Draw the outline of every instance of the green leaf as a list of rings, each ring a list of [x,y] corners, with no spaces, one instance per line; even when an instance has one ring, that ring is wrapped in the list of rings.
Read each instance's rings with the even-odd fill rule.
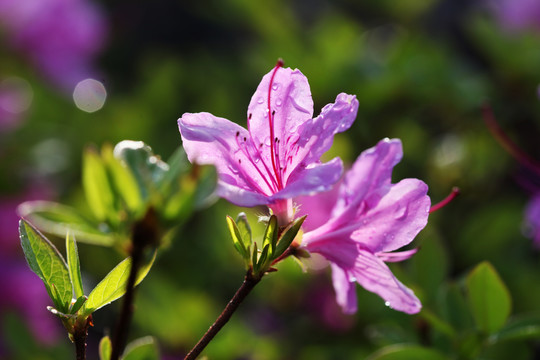
[[[307,216],[307,215],[296,219],[285,229],[283,234],[278,242],[276,250],[273,256],[274,259],[280,256],[284,253],[294,240],[300,230],[303,223]]]
[[[253,271],[255,274],[258,273],[258,266],[257,262],[258,256],[258,249],[257,244],[255,241],[253,244],[253,249],[251,261],[252,261]]]
[[[266,271],[269,264],[269,255],[271,247],[271,245],[267,244],[263,249],[260,256],[258,260],[257,268],[257,272],[261,274]]]
[[[182,178],[178,179],[178,186],[170,189],[171,193],[166,192],[162,193],[165,200],[164,210],[162,212],[165,218],[177,224],[180,221],[187,219],[194,209],[194,200],[197,184],[196,180],[187,176]]]
[[[437,351],[416,345],[403,345],[393,345],[387,346],[381,349],[367,358],[367,360],[448,360],[449,358]]]
[[[440,332],[453,339],[456,337],[456,332],[454,328],[450,324],[439,318],[439,317],[429,310],[424,308],[419,315],[431,325],[431,327]]]
[[[111,246],[114,242],[113,236],[102,232],[98,228],[98,224],[94,223],[78,213],[78,211],[74,208],[53,202],[45,201],[30,201],[20,204],[17,210],[20,216],[26,219],[43,231],[63,238],[69,232],[81,242],[104,246]]]
[[[275,247],[277,243],[278,235],[278,226],[277,217],[274,215],[272,215],[269,220],[267,225],[263,239],[262,248],[263,246],[263,254],[266,250],[266,254],[271,258],[275,251]],[[268,245],[268,250],[265,249]]]
[[[518,318],[513,319],[501,329],[489,337],[489,342],[493,344],[508,341],[521,341],[535,339],[540,339],[540,316],[526,314],[528,315],[523,315]]]
[[[236,250],[237,250],[244,259],[249,259],[249,254],[247,250],[244,246],[243,240],[236,223],[235,222],[231,217],[227,215],[226,219],[228,228]]]
[[[85,302],[86,302],[87,298],[86,296],[82,295],[72,304],[69,313],[71,314],[75,314],[82,306]]]
[[[75,297],[77,299],[84,295],[82,280],[80,269],[79,257],[78,252],[77,245],[74,237],[68,232],[66,238],[66,248],[67,262],[69,274],[70,279],[72,284]]]
[[[194,167],[198,168],[197,185],[194,196],[194,208],[199,209],[204,208],[209,206],[216,201],[217,197],[215,191],[217,184],[217,172],[214,166],[207,165],[205,166],[194,165]]]
[[[34,273],[39,276],[44,283],[47,291],[57,309],[62,312],[66,313],[71,302],[73,290],[68,271],[67,265],[55,246],[36,229],[24,220],[20,220],[19,225],[20,240],[27,262]]]
[[[169,170],[169,166],[159,158],[153,154],[152,149],[142,141],[133,141],[125,140],[117,144],[114,149],[114,156],[118,159],[124,162],[124,164],[130,171],[137,182],[140,193],[143,200],[147,200],[154,194],[165,175]]]
[[[252,232],[246,214],[242,211],[237,217],[236,222],[245,249],[249,250],[251,246],[252,242]]]
[[[492,333],[502,328],[511,312],[511,298],[508,290],[496,271],[490,263],[486,262],[482,262],[471,271],[467,277],[466,281],[469,301],[469,305],[478,328],[486,333]]]
[[[103,161],[96,151],[92,148],[88,148],[83,154],[82,177],[83,186],[88,204],[94,215],[99,221],[110,220],[115,218],[113,214],[114,208],[114,198],[113,191],[111,187]]]
[[[117,299],[124,295],[126,291],[126,287],[131,267],[131,258],[129,257],[121,262],[110,272],[105,277],[91,292],[81,311],[84,316],[88,315]],[[153,264],[156,256],[155,250],[150,261],[139,269],[136,280],[135,285],[137,285],[145,278]]]
[[[131,342],[127,345],[123,355],[122,360],[159,360],[159,350],[156,342],[153,337],[149,336],[137,339]]]
[[[99,354],[100,360],[110,360],[112,352],[112,344],[111,340],[109,336],[105,336],[100,340],[99,347]]]
[[[144,204],[136,181],[133,175],[126,166],[124,166],[120,160],[114,157],[113,150],[110,146],[103,146],[102,153],[103,160],[110,172],[115,191],[119,194],[125,204],[130,211],[136,214],[144,209]]]
[[[159,184],[161,190],[163,194],[169,193],[174,187],[180,177],[185,174],[189,172],[191,166],[184,150],[183,147],[179,147],[170,157],[167,162],[169,169],[164,175]]]

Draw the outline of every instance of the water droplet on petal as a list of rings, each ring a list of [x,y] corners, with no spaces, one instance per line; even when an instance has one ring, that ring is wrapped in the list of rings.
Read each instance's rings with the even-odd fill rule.
[[[390,302],[388,301],[386,301],[385,303],[385,307],[386,306],[391,308],[392,307]]]
[[[395,210],[394,215],[394,219],[399,220],[406,218],[408,211],[408,206],[403,206],[398,204],[398,205]]]
[[[280,85],[276,83],[274,83],[272,87],[272,90],[277,91],[279,89]]]
[[[282,103],[281,99],[277,99],[276,102],[276,106],[280,107],[282,104]]]
[[[263,104],[264,100],[261,96],[259,99],[258,97],[257,103],[259,104]]]

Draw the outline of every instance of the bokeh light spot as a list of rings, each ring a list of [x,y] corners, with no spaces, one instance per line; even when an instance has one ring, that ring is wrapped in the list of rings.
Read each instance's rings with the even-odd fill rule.
[[[104,105],[106,99],[107,93],[104,85],[100,82],[94,79],[89,78],[79,82],[76,86],[73,93],[73,99],[76,105],[80,110],[91,113],[100,110]]]

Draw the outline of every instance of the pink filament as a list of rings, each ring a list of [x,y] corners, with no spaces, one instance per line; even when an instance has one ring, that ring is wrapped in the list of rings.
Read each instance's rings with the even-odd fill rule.
[[[460,194],[460,191],[458,187],[453,187],[453,188],[450,194],[444,199],[431,207],[429,213],[433,213],[433,212],[438,210],[450,203],[452,200]]]

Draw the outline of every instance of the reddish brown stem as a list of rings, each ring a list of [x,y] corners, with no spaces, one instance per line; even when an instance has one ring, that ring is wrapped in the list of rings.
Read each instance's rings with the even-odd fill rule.
[[[255,278],[249,270],[242,284],[233,297],[229,302],[223,311],[213,324],[193,348],[186,356],[183,360],[194,360],[204,349],[209,343],[230,319],[233,314],[246,297],[259,282],[262,278]]]

